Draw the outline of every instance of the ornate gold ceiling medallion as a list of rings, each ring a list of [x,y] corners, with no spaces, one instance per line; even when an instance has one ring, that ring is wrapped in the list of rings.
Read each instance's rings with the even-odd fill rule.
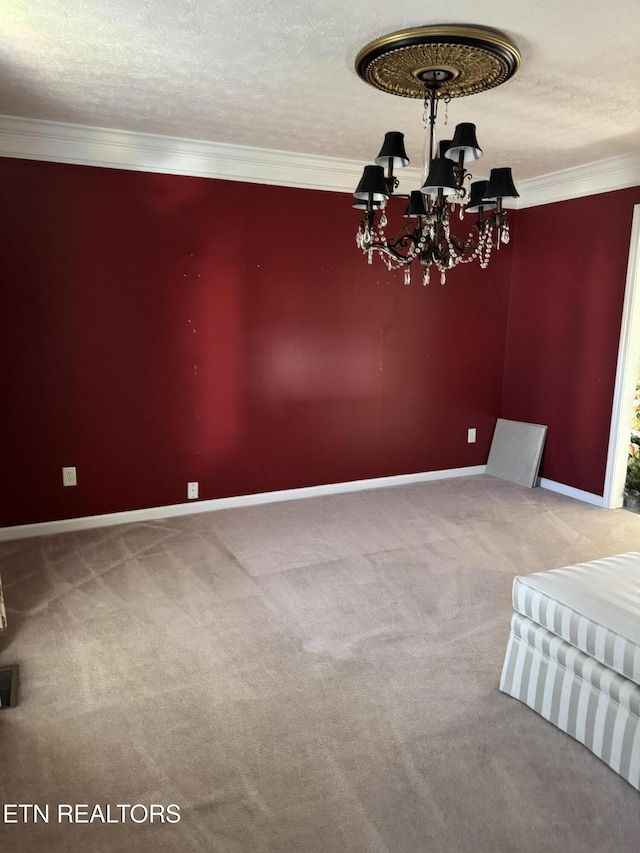
[[[396,32],[375,40],[362,49],[356,59],[355,67],[358,74],[364,81],[385,92],[403,97],[424,99],[426,89],[432,90],[437,98],[466,96],[487,90],[503,83],[515,73],[520,65],[521,57],[515,45],[502,33],[480,27],[456,25],[440,25],[420,27]]]

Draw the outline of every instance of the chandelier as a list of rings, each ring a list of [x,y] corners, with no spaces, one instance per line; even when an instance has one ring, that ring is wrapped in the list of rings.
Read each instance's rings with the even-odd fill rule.
[[[487,268],[493,248],[509,242],[509,220],[502,199],[518,197],[510,168],[493,168],[488,180],[473,181],[466,166],[479,159],[483,153],[477,142],[475,124],[469,123],[457,124],[452,139],[436,142],[436,122],[439,102],[448,105],[452,98],[478,93],[497,86],[513,76],[520,64],[520,55],[516,47],[501,33],[476,26],[443,25],[422,27],[396,32],[373,41],[361,50],[356,59],[356,71],[364,81],[385,92],[403,97],[424,99],[424,125],[428,132],[428,155],[425,147],[423,186],[407,195],[395,193],[400,183],[393,171],[410,164],[404,147],[404,133],[388,132],[374,165],[367,165],[354,194],[353,207],[362,211],[355,242],[372,264],[374,253],[378,254],[389,270],[404,268],[405,285],[411,282],[411,267],[414,261],[421,265],[423,285],[429,283],[432,264],[440,274],[440,281],[444,285],[447,271],[458,265],[478,261],[481,268]],[[408,199],[403,222],[395,238],[386,237],[387,203],[392,196]],[[457,207],[460,221],[464,222],[469,214],[475,217],[466,237],[458,236],[452,227]]]

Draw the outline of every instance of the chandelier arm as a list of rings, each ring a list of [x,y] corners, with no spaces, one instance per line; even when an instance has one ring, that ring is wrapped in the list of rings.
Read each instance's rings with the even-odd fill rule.
[[[404,238],[413,233],[408,230],[408,224],[406,221],[400,228],[396,234],[394,238],[386,240],[387,244],[394,246],[403,244]]]
[[[387,244],[380,242],[374,242],[369,245],[369,249],[367,251],[371,250],[376,251],[382,254],[386,254],[402,264],[410,264],[413,260],[413,256],[408,257],[398,252],[392,247]]]
[[[469,251],[474,251],[480,246],[480,239],[473,239],[473,232],[470,232],[466,240],[465,240],[454,234],[450,234],[449,238],[454,247],[460,254],[464,254]]]
[[[398,239],[390,242],[374,241],[370,242],[363,251],[364,252],[371,250],[382,252],[391,256],[398,261],[405,263],[409,263],[413,261],[416,256],[420,238],[416,232],[411,232],[403,235]],[[407,254],[399,251],[397,247],[404,248],[408,248]]]
[[[407,232],[389,244],[394,251],[397,246],[404,247],[410,244],[409,251],[415,249],[419,246],[421,237],[420,232],[416,231],[412,232]]]

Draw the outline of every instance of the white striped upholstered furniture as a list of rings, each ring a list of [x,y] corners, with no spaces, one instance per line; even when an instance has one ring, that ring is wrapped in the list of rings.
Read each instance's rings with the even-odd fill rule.
[[[633,552],[515,578],[513,587],[514,614],[500,684],[501,690],[524,703],[584,745],[640,791],[640,553]]]
[[[6,615],[3,596],[2,587],[2,582],[0,577],[0,633],[1,635],[6,627]]]

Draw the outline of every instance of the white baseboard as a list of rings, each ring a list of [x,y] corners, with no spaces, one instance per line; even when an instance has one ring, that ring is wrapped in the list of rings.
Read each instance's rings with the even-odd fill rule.
[[[137,510],[0,528],[0,542],[101,527],[173,517],[254,505],[396,486],[429,481],[467,476],[485,473],[486,465],[385,477],[254,494],[141,509]]]
[[[545,478],[541,478],[539,483],[540,487],[599,507],[605,507],[605,497],[591,493],[560,483]]]

